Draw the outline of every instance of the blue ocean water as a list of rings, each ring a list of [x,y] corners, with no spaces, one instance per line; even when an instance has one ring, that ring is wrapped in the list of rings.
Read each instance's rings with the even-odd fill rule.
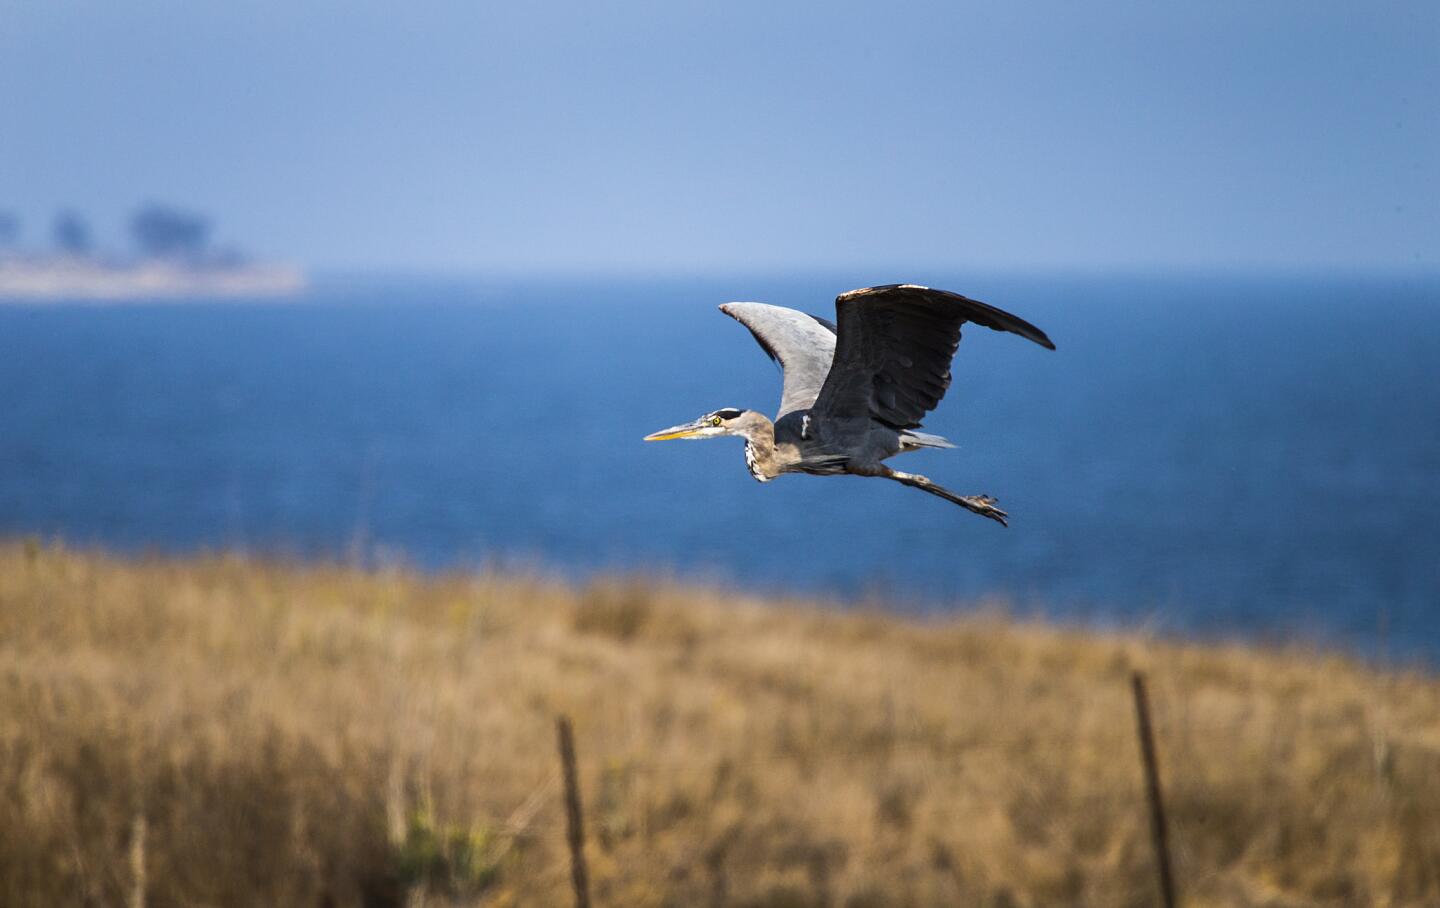
[[[1205,636],[1316,640],[1432,662],[1440,658],[1440,278],[1409,276],[1048,276],[882,274],[597,281],[330,280],[300,302],[0,306],[0,534],[37,534],[125,550],[234,548],[315,557],[399,558],[436,568],[515,560],[575,573],[634,568],[719,581],[761,591],[819,592],[852,599],[880,596],[913,608],[963,607],[990,596],[1016,608],[1089,624],[1137,624]],[[900,462],[962,493],[993,493],[1013,517],[1008,531],[915,490],[876,480],[795,476],[761,486],[746,474],[739,441],[642,444],[643,434],[727,405],[773,411],[780,376],[744,330],[714,309],[728,299],[758,299],[830,316],[836,291],[900,279],[956,289],[1013,311],[1043,327],[1059,345],[1054,354],[1011,336],[967,328],[949,394],[926,427],[960,443],[958,451],[907,454]]]

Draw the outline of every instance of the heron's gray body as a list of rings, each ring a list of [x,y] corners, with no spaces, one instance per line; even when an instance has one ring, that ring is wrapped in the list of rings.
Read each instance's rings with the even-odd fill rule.
[[[891,470],[882,462],[902,452],[923,448],[954,447],[943,438],[919,432],[921,418],[938,404],[950,384],[950,363],[959,343],[961,326],[967,321],[1020,335],[1053,350],[1054,346],[1040,329],[1006,312],[956,294],[913,285],[888,285],[842,293],[836,300],[837,324],[784,307],[752,302],[726,303],[719,309],[746,326],[766,353],[782,367],[784,378],[780,406],[773,420],[753,410],[719,410],[691,423],[653,434],[650,440],[736,435],[746,439],[746,468],[762,483],[788,472],[880,476],[918,487],[1004,524],[1006,515],[987,496],[958,496],[920,476]]]
[[[751,472],[764,481],[786,472],[800,472],[818,475],[831,475],[848,472],[868,475],[883,461],[905,451],[927,446],[934,447],[951,446],[936,436],[920,436],[862,419],[830,420],[812,417],[810,408],[783,414],[773,424],[773,451],[764,450],[763,422],[753,421],[762,428],[759,446],[747,437],[747,461],[764,467],[758,472],[753,468]],[[928,444],[921,442],[920,438],[935,440]]]

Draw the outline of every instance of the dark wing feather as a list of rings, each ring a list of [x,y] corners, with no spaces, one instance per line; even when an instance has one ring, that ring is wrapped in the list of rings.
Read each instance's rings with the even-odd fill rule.
[[[889,285],[852,291],[836,297],[838,336],[832,369],[813,407],[831,417],[869,416],[899,429],[918,427],[923,416],[938,404],[951,383],[950,364],[961,338],[961,327],[966,321],[999,331],[1012,332],[1053,350],[1055,346],[1040,329],[1009,313],[958,294],[912,285]]]
[[[836,329],[829,322],[792,309],[759,303],[735,302],[721,305],[720,310],[747,327],[765,352],[782,367],[784,375],[782,397],[776,419],[792,411],[807,409],[813,404],[828,374],[836,345]]]

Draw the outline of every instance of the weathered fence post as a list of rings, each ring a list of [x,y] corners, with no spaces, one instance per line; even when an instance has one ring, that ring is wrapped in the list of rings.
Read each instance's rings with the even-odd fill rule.
[[[1131,674],[1137,721],[1137,730],[1146,780],[1153,843],[1163,907],[1174,908],[1176,901],[1169,850],[1168,835],[1145,681],[1141,672],[1135,671]]]
[[[573,886],[577,908],[590,908],[589,883],[584,854],[584,835],[573,732],[569,718],[564,715],[557,717],[557,733],[563,776],[567,822],[567,840],[569,845]]]
[[[130,848],[130,860],[132,885],[129,908],[146,908],[147,876],[146,853],[147,824],[143,809],[136,814],[132,824]]]

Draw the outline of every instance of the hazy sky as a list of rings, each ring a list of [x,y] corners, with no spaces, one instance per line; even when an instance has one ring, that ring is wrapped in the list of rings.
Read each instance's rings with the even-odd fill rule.
[[[598,2],[581,4],[282,0],[0,0],[0,207],[21,213],[31,242],[47,236],[54,209],[72,205],[90,214],[102,239],[119,243],[124,215],[143,199],[174,201],[214,214],[223,235],[259,252],[334,268],[779,269],[866,265],[932,267],[1337,266],[1440,265],[1440,2],[996,2],[972,3]]]

